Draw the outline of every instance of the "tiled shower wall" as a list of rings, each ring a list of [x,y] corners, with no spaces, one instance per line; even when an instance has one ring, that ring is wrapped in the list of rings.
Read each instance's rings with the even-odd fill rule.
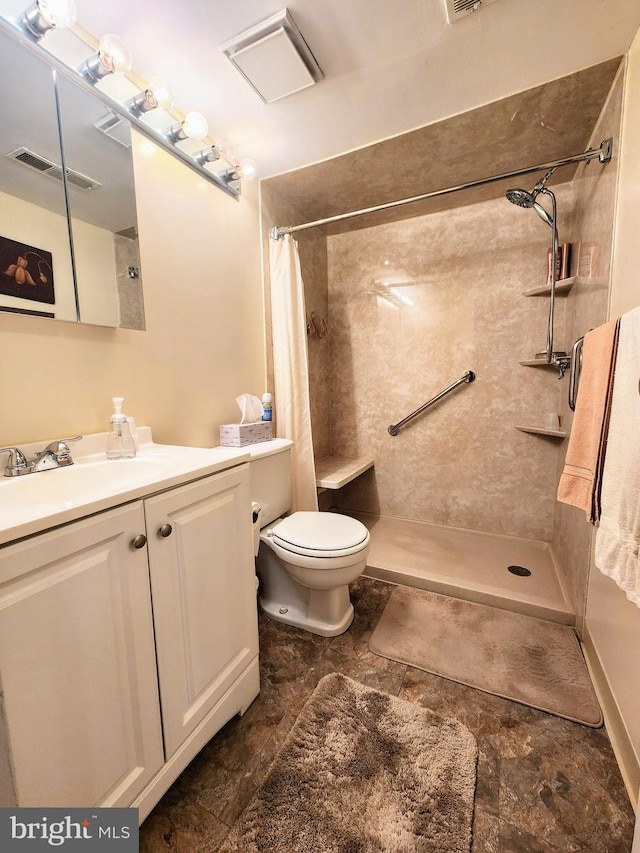
[[[555,370],[518,364],[545,349],[548,302],[544,297],[525,297],[522,292],[545,282],[550,230],[533,211],[512,206],[503,198],[327,238],[331,340],[331,446],[334,454],[374,456],[376,469],[341,491],[341,508],[548,541],[553,531],[558,440],[520,432],[516,425],[543,426],[547,415],[559,412],[560,390]],[[463,385],[393,438],[387,429],[469,370],[476,372],[476,382]],[[557,187],[560,240],[569,240],[571,186]],[[557,300],[557,349],[563,348],[564,300]]]
[[[614,138],[614,155],[612,161],[604,167],[591,163],[581,166],[572,183],[573,195],[573,216],[571,239],[574,246],[573,271],[576,271],[581,244],[591,244],[596,249],[595,264],[590,278],[578,277],[575,285],[567,298],[566,337],[568,345],[591,329],[606,321],[608,314],[609,289],[618,169],[618,148],[620,136],[623,88],[625,65],[623,64],[617,76],[591,139],[591,146],[597,147],[603,139]],[[576,611],[578,628],[582,626],[586,602],[589,559],[593,527],[588,524],[582,511],[565,504],[556,503],[553,549],[563,570],[563,577],[567,591]],[[564,424],[570,429],[572,414],[563,394],[561,412]],[[566,440],[560,448],[558,477],[566,454]]]

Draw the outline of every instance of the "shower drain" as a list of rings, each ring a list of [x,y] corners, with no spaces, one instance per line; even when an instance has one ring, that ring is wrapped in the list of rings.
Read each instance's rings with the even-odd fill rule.
[[[508,571],[515,575],[522,577],[527,577],[532,574],[530,570],[525,567],[516,565],[508,565]]]

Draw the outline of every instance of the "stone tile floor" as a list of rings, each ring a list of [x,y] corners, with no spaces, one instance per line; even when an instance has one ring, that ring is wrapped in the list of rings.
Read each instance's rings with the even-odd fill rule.
[[[350,629],[338,638],[322,638],[260,617],[261,693],[242,718],[233,718],[196,757],[153,810],[140,829],[140,850],[144,853],[214,853],[259,786],[271,762],[317,682],[328,673],[337,671],[365,684],[418,703],[463,722],[477,738],[479,753],[472,853],[630,853],[635,819],[605,729],[591,729],[373,655],[368,649],[368,640],[394,587],[362,577],[351,587],[356,616]]]

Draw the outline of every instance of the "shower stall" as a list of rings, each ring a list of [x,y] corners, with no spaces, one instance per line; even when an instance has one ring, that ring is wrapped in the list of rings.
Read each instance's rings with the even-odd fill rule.
[[[577,171],[563,182],[561,164],[550,162],[408,199],[405,218],[383,221],[339,215],[287,229],[281,223],[304,221],[298,210],[289,210],[266,193],[271,223],[280,233],[297,232],[307,308],[328,319],[329,335],[308,337],[313,440],[316,456],[373,457],[374,466],[342,488],[320,494],[321,507],[354,514],[372,530],[368,575],[455,595],[580,626],[586,594],[590,531],[576,510],[554,500],[572,415],[567,402],[568,378],[558,381],[568,361],[562,356],[583,333],[606,319],[616,162],[606,163],[609,142],[576,157]],[[546,287],[548,247],[557,252],[558,237],[573,245],[573,289]],[[597,141],[619,135],[621,81],[619,76],[591,138]],[[544,175],[531,190],[510,190],[508,200],[536,210],[538,217],[517,211],[505,199],[508,175]],[[459,204],[415,215],[415,201],[438,194],[457,195]],[[596,244],[600,263],[585,276],[576,275],[582,251]],[[390,429],[434,397],[442,397],[394,435]],[[472,188],[489,181],[497,183],[494,195],[477,201]],[[443,396],[439,393],[467,371],[476,379]]]

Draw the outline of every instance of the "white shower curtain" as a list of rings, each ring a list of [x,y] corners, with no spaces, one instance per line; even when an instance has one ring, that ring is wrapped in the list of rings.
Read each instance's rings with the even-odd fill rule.
[[[274,407],[278,437],[294,440],[292,458],[292,511],[308,510],[317,512],[318,506],[311,426],[304,290],[296,241],[289,234],[278,240],[270,239],[270,272],[274,374]]]

